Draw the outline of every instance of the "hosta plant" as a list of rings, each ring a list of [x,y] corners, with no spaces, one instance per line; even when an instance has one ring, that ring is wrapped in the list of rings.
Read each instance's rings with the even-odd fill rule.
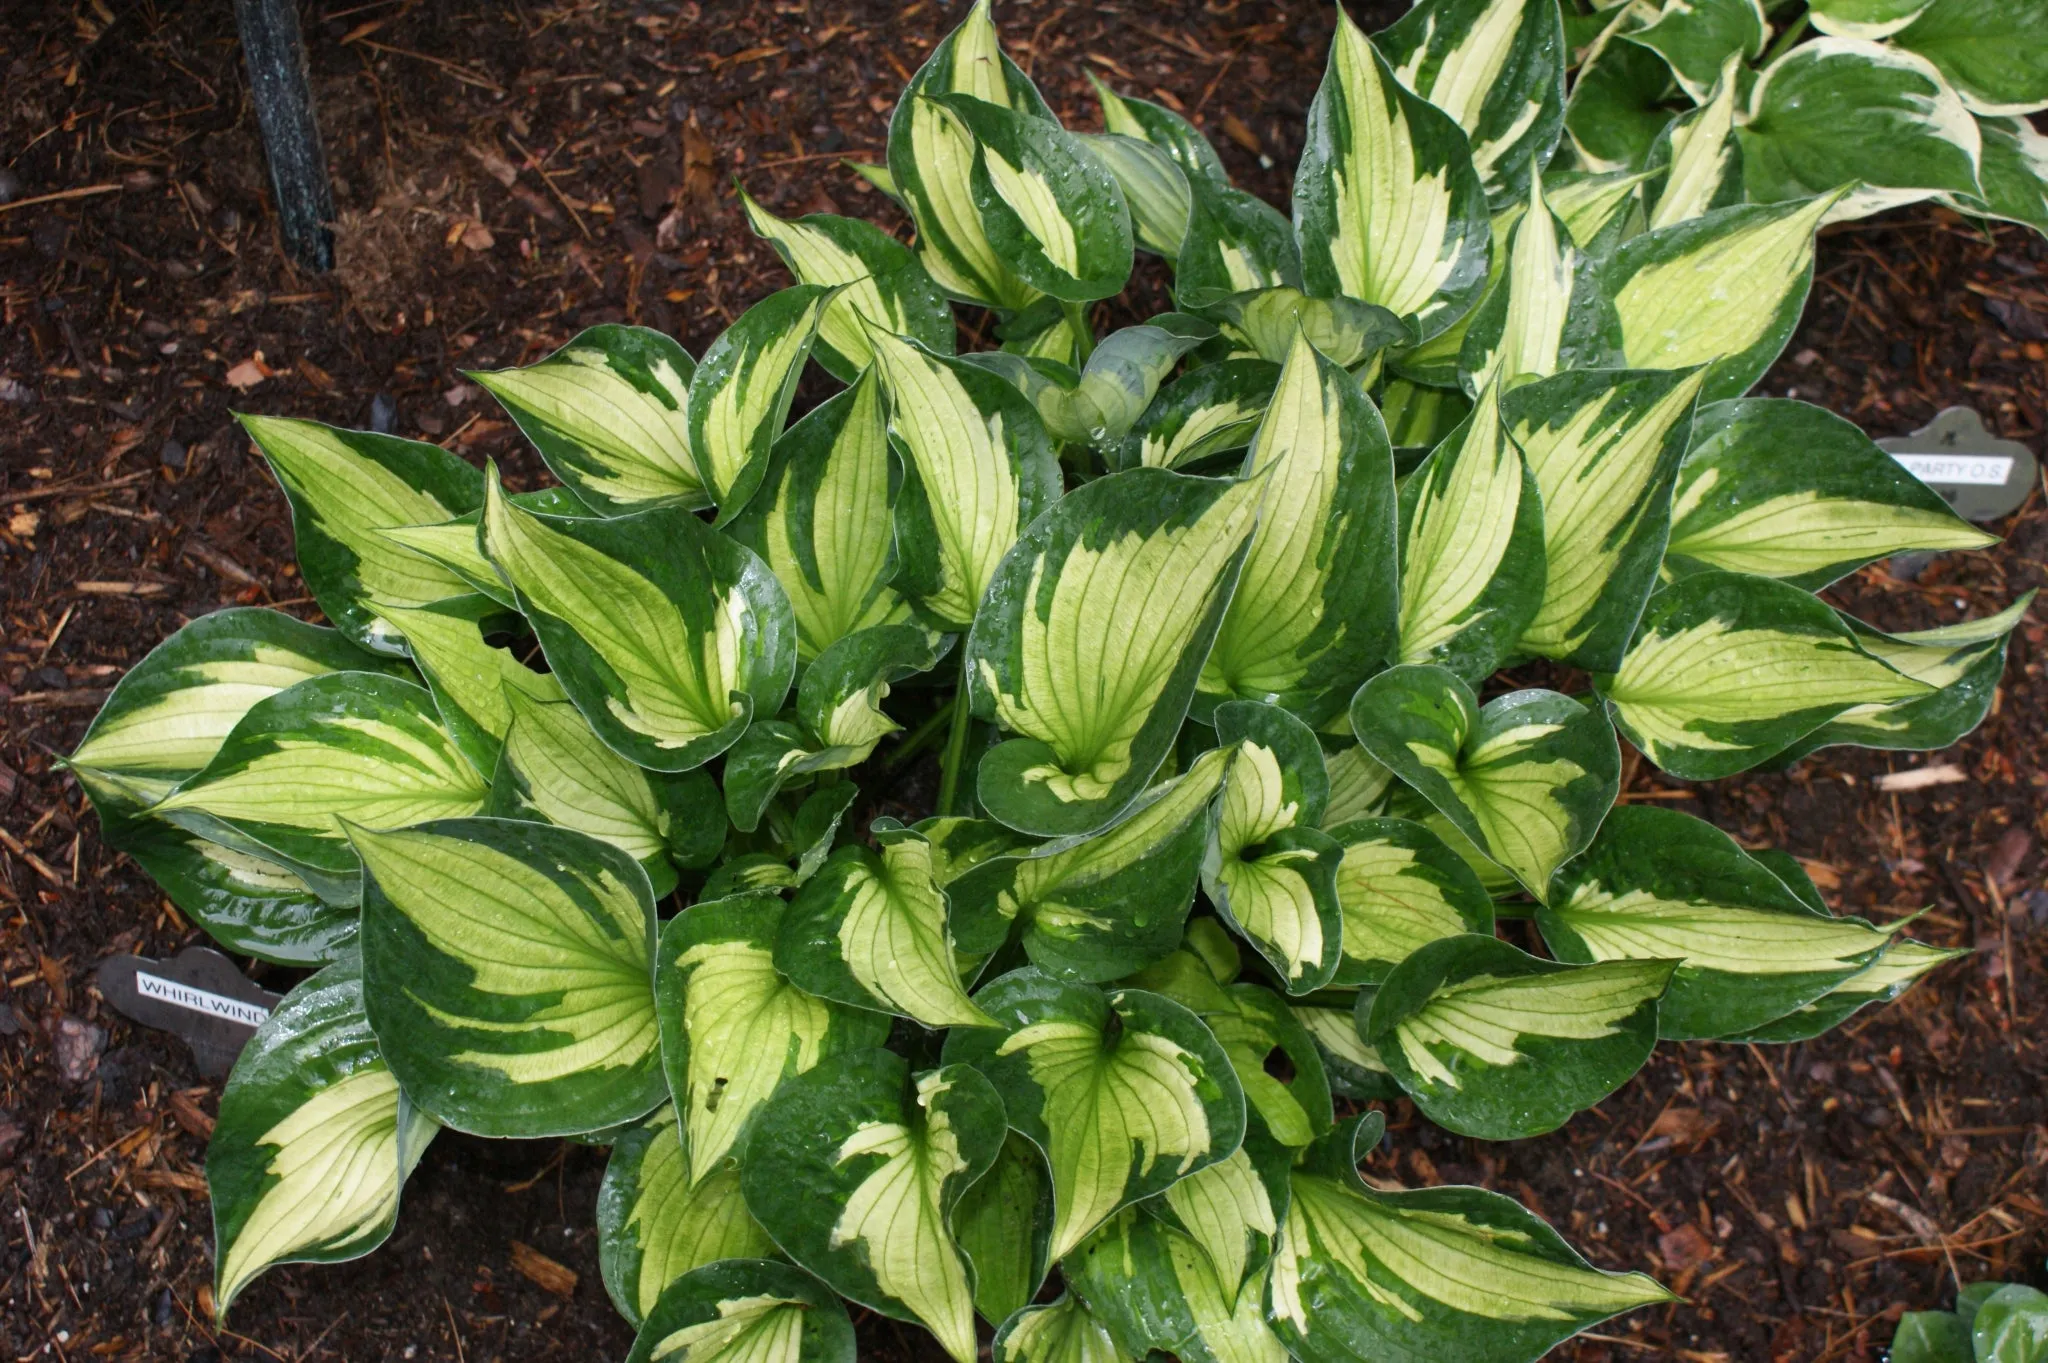
[[[1628,751],[1684,781],[1791,763],[1828,744],[1939,749],[1983,718],[2020,612],[1907,634],[1843,616],[1814,592],[1882,555],[1989,543],[1846,421],[1798,401],[1746,397],[1801,314],[1819,224],[1856,186],[1654,220],[1660,200],[1640,174],[1589,174],[1566,143],[1564,16],[1552,0],[1430,0],[1376,39],[1341,15],[1288,214],[1232,186],[1210,144],[1171,109],[1103,89],[1101,134],[1067,130],[1002,50],[986,3],[936,48],[895,109],[885,164],[859,168],[906,209],[915,245],[851,219],[746,211],[798,280],[754,305],[696,361],[664,335],[598,325],[531,366],[479,375],[561,481],[522,492],[438,446],[278,417],[243,418],[290,500],[303,578],[331,627],[246,608],[195,620],[129,673],[69,760],[117,845],[228,950],[313,972],[258,1033],[226,1086],[210,1155],[221,1310],[271,1264],[357,1256],[390,1233],[407,1176],[439,1129],[610,1145],[598,1216],[604,1282],[648,1359],[851,1360],[849,1303],[922,1326],[963,1363],[986,1327],[1002,1360],[1530,1360],[1585,1326],[1671,1296],[1644,1274],[1596,1270],[1535,1214],[1477,1187],[1400,1188],[1359,1176],[1395,1099],[1453,1132],[1500,1141],[1552,1131],[1626,1082],[1661,1039],[1793,1042],[1896,995],[1949,954],[1828,907],[1795,862],[1665,806],[1621,802]],[[1175,310],[1098,337],[1094,304],[1124,288],[1139,248],[1171,260]],[[999,350],[956,354],[960,304],[991,309]],[[813,365],[838,391],[790,420],[799,378]]]
[[[1960,1288],[1954,1311],[1907,1312],[1901,1319],[1889,1351],[1890,1363],[2038,1363],[2048,1356],[2048,1296],[2030,1286],[1986,1281]]]

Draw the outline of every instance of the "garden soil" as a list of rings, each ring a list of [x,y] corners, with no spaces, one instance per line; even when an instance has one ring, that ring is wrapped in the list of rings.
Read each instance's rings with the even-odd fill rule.
[[[628,320],[672,331],[693,352],[787,275],[737,211],[735,182],[784,215],[829,210],[907,225],[839,162],[878,158],[896,91],[961,12],[958,0],[439,4],[315,0],[304,7],[311,70],[335,185],[339,267],[325,276],[296,271],[282,255],[227,4],[73,0],[8,6],[0,30],[0,1010],[0,1349],[8,1359],[501,1361],[621,1358],[631,1343],[599,1280],[593,1209],[605,1154],[577,1144],[439,1138],[424,1157],[388,1245],[356,1264],[279,1269],[253,1285],[224,1325],[214,1317],[203,1153],[218,1095],[178,1041],[112,1015],[91,980],[109,953],[169,954],[199,937],[132,864],[105,849],[77,786],[56,768],[118,675],[183,622],[228,604],[315,613],[293,570],[287,506],[229,412],[285,413],[434,440],[531,484],[541,467],[463,371],[532,362],[590,323]],[[1791,1048],[1667,1044],[1627,1088],[1548,1138],[1488,1146],[1436,1131],[1401,1104],[1369,1173],[1386,1184],[1478,1183],[1523,1199],[1604,1267],[1655,1270],[1685,1301],[1635,1314],[1559,1351],[1579,1360],[1871,1363],[1901,1311],[1947,1304],[1959,1279],[2040,1278],[2048,1239],[2047,891],[2044,887],[2048,616],[2038,607],[2018,631],[1993,717],[1954,750],[1921,756],[1827,750],[1787,773],[1690,786],[1633,763],[1623,799],[1664,803],[1801,858],[1832,904],[1976,953],[1828,1037]],[[1825,233],[1806,321],[1761,391],[1813,400],[1891,436],[1959,403],[2039,451],[2048,410],[2048,250],[2031,234],[1919,207]],[[1007,0],[1000,15],[1009,48],[1073,126],[1099,126],[1085,74],[1181,108],[1211,135],[1238,181],[1282,205],[1332,20],[1327,5],[1236,0]],[[1990,551],[1856,574],[1831,599],[1885,629],[1925,628],[1995,611],[2048,578],[2048,503],[2037,488]],[[921,1330],[856,1312],[864,1359],[939,1357]],[[914,806],[930,777],[913,762],[870,798],[875,810]],[[1164,271],[1149,262],[1117,321],[1164,307]],[[1885,775],[1921,768],[1931,784],[1888,794]]]

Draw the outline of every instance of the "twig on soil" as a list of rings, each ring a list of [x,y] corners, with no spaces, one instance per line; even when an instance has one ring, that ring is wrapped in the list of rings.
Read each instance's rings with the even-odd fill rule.
[[[80,187],[27,198],[0,205],[0,215],[13,210],[51,202],[77,199],[120,190],[123,185],[116,183]]]
[[[551,192],[569,214],[583,237],[591,241],[592,235],[581,216],[544,168],[545,159],[551,159],[554,153],[550,152],[548,158],[538,158],[520,142],[517,136],[508,131],[506,136],[525,159],[526,163],[543,182],[544,186]]]
[[[506,93],[498,84],[449,60],[413,50],[376,42],[364,37],[355,40],[363,47],[388,54],[405,56],[426,62],[444,70],[459,81],[502,95]]]

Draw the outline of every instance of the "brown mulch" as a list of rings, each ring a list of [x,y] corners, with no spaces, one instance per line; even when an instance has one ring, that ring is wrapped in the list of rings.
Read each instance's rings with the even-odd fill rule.
[[[281,258],[227,5],[86,4],[20,8],[0,29],[0,903],[0,1339],[8,1358],[512,1360],[623,1356],[630,1340],[600,1285],[591,1215],[604,1155],[576,1144],[437,1139],[387,1247],[355,1265],[277,1270],[248,1290],[226,1333],[209,1316],[210,1227],[200,1170],[216,1094],[178,1043],[112,1016],[89,984],[96,961],[117,951],[169,954],[196,935],[130,863],[103,850],[75,783],[53,769],[121,671],[186,619],[234,602],[312,613],[293,571],[285,503],[228,418],[230,408],[301,415],[431,439],[534,479],[540,466],[461,370],[531,362],[587,324],[628,319],[674,332],[692,352],[786,275],[738,214],[733,178],[780,212],[841,211],[905,229],[895,208],[835,164],[878,155],[895,92],[963,6],[871,0],[455,6],[322,0],[304,18],[340,216],[339,269],[300,274]],[[2048,613],[2020,629],[1993,719],[1953,751],[1928,757],[1828,750],[1791,772],[1690,787],[1639,768],[1627,797],[1667,799],[1746,840],[1796,852],[1836,906],[1887,921],[1922,910],[1921,936],[1980,949],[1891,1007],[1795,1048],[1665,1046],[1635,1083],[1549,1139],[1485,1146],[1439,1132],[1399,1108],[1382,1178],[1478,1182],[1523,1198],[1603,1266],[1655,1269],[1687,1303],[1634,1315],[1561,1352],[1581,1360],[1874,1361],[1899,1311],[1942,1304],[1957,1278],[2039,1276],[2048,1245],[2045,818]],[[1828,233],[1805,325],[1762,390],[1810,398],[1890,435],[1961,402],[2038,450],[2048,407],[2048,248],[2029,234],[1919,208]],[[1096,126],[1083,71],[1183,108],[1213,135],[1238,181],[1282,205],[1331,20],[1326,6],[1243,0],[1011,0],[1001,15],[1010,48],[1073,125]],[[2048,578],[2048,502],[2035,493],[1991,552],[1941,558],[1913,581],[1866,569],[1833,595],[1884,628],[1922,628],[1994,610]],[[922,1331],[864,1316],[864,1357],[930,1356]],[[1965,779],[1909,794],[1876,793],[1877,774],[1952,761]],[[1156,304],[1163,271],[1141,265],[1139,295]]]

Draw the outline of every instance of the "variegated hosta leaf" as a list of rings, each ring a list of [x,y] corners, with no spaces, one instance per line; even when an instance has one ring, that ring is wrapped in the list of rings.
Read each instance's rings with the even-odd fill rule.
[[[1620,332],[1611,306],[1601,294],[1599,260],[1575,247],[1565,226],[1546,204],[1541,176],[1531,176],[1529,204],[1507,236],[1507,267],[1499,284],[1470,317],[1458,355],[1460,380],[1470,392],[1497,381],[1504,390],[1567,369],[1587,369],[1618,363],[1621,351]]]
[[[1666,60],[1681,87],[1696,104],[1704,103],[1729,59],[1753,59],[1762,55],[1772,30],[1762,0],[1685,0],[1681,3],[1666,3],[1647,25],[1627,33],[1627,40],[1658,53]]]
[[[1297,330],[1276,391],[1245,461],[1247,474],[1263,488],[1259,520],[1234,594],[1198,683],[1197,712],[1233,697],[1278,703],[1316,726],[1340,713],[1352,690],[1381,663],[1395,638],[1399,613],[1394,551],[1397,502],[1393,487],[1391,446],[1377,414],[1349,373],[1317,351]]]
[[[707,494],[691,449],[686,410],[688,391],[696,366],[686,351],[667,335],[648,328],[607,323],[589,328],[533,366],[466,374],[498,399],[557,476],[580,498],[605,513],[617,514],[654,501],[675,500],[693,509],[707,504]]]
[[[233,607],[193,620],[154,648],[122,677],[66,762],[72,770],[98,773],[109,779],[86,787],[104,812],[112,803],[127,811],[153,801],[210,763],[231,731],[252,706],[305,679],[335,671],[383,671],[404,676],[404,664],[361,650],[336,631],[307,624],[275,610]]]
[[[742,191],[741,200],[754,231],[769,242],[801,284],[840,289],[827,305],[817,324],[814,356],[830,373],[851,385],[874,358],[863,322],[914,339],[937,353],[951,354],[956,343],[951,308],[911,249],[868,222],[829,214],[812,214],[793,221],[779,218]]]
[[[1319,296],[1344,295],[1386,308],[1415,323],[1421,340],[1439,333],[1467,310],[1485,281],[1489,245],[1486,196],[1465,134],[1453,117],[1409,91],[1341,6],[1329,64],[1308,116],[1307,140],[1294,183],[1294,217],[1308,290]]]
[[[902,339],[871,330],[877,368],[888,398],[890,430],[904,449],[904,482],[895,507],[899,564],[895,587],[942,627],[963,631],[973,623],[985,588],[1022,530],[1060,494],[1060,472],[1042,424],[1028,401],[1005,380],[971,364],[935,354]]]
[[[1220,742],[1235,748],[1203,862],[1203,889],[1222,916],[1254,945],[1291,994],[1307,993],[1327,983],[1340,960],[1342,926],[1335,881],[1342,848],[1318,827],[1329,792],[1318,739],[1308,726],[1284,710],[1251,702],[1230,702],[1216,708],[1213,719]]]
[[[1354,819],[1376,816],[1384,811],[1394,781],[1393,772],[1359,745],[1354,744],[1325,754],[1325,767],[1330,787],[1330,795],[1324,811],[1322,823],[1327,830]],[[1348,728],[1348,713],[1342,720]]]
[[[1283,283],[1225,296],[1203,310],[1237,349],[1276,364],[1285,363],[1302,337],[1329,362],[1347,368],[1365,365],[1387,347],[1411,344],[1415,338],[1411,326],[1386,308],[1347,297],[1311,297],[1291,285]]]
[[[986,753],[979,766],[978,791],[991,816],[1021,831],[1044,836],[1083,834],[1104,826],[1144,789],[1177,735],[1239,575],[1266,483],[1200,479],[1156,469],[1135,469],[1096,480],[1069,494],[1029,528],[995,573],[967,644],[968,691],[976,712],[1017,736]]]
[[[1426,799],[1486,856],[1509,870],[1533,896],[1544,897],[1554,869],[1588,845],[1619,790],[1620,758],[1614,732],[1598,709],[1552,691],[1522,690],[1494,699],[1482,709],[1464,682],[1441,667],[1399,666],[1381,673],[1361,688],[1351,707],[1352,723],[1365,747]]]
[[[1601,172],[1561,172],[1546,179],[1545,196],[1550,208],[1563,222],[1574,244],[1591,254],[1604,254],[1600,247],[1615,244],[1611,239],[1624,227],[1639,201],[1639,188],[1651,173],[1622,171]]]
[[[1250,1119],[1246,1148],[1261,1173],[1272,1174],[1297,1150],[1306,1147],[1334,1121],[1328,1081],[1312,1038],[1295,1017],[1289,1003],[1270,990],[1247,982],[1222,986],[1223,1007],[1191,1008],[1208,1024],[1228,1058],[1244,1092]],[[1217,1234],[1204,1231],[1196,1200],[1176,1192],[1183,1187],[1178,1183],[1165,1194],[1167,1207],[1184,1228],[1216,1252],[1221,1269],[1225,1256]],[[1278,1052],[1294,1075],[1283,1083],[1267,1067]],[[1216,1181],[1223,1164],[1189,1177]]]
[[[1009,1030],[959,1029],[948,1033],[945,1062],[971,1064],[987,1075],[1004,1101],[1010,1124],[1048,1154],[1056,1209],[1050,1257],[1061,1258],[1113,1212],[1231,1154],[1243,1139],[1244,1098],[1227,1059],[1208,1028],[1189,1010],[1158,995],[1128,988],[1106,994],[1090,986],[1065,984],[1034,968],[1007,973],[978,992],[975,1002]]]
[[[991,1344],[992,1363],[1127,1363],[1127,1355],[1117,1347],[1106,1326],[1074,1295],[1065,1294],[1050,1304],[1022,1309],[1002,1323]]]
[[[1694,423],[1692,444],[1679,473],[1666,561],[1677,572],[1701,566],[1775,577],[1815,592],[1870,561],[1911,550],[1952,551],[1986,547],[1998,537],[1969,524],[1852,423],[1819,407],[1786,399],[1753,398],[1702,407]]]
[[[1659,1009],[1659,1034],[1668,1039],[1716,1038],[1744,1034],[1815,1000],[1877,960],[1891,934],[1860,919],[1830,917],[1805,903],[1764,866],[1712,825],[1673,810],[1624,805],[1613,811],[1587,853],[1561,869],[1537,921],[1552,952],[1563,961],[1674,960],[1682,962]]]
[[[511,714],[509,695],[516,694],[537,702],[563,700],[563,691],[552,675],[528,668],[508,649],[489,644],[484,628],[509,619],[504,607],[488,599],[468,595],[421,608],[383,607],[378,613],[404,638],[406,649],[430,689],[443,724],[466,757],[487,777],[495,771]]]
[[[606,520],[541,517],[521,510],[504,497],[494,476],[484,521],[485,547],[517,592],[520,608],[538,635],[552,672],[605,743],[638,764],[668,772],[698,767],[736,741],[754,713],[774,714],[786,694],[795,665],[793,620],[788,600],[770,571],[756,556],[678,506],[667,506]]]
[[[1174,296],[1181,307],[1203,310],[1224,304],[1239,294],[1281,288],[1299,291],[1303,283],[1300,249],[1287,217],[1254,195],[1226,186],[1201,181],[1193,185],[1186,233],[1174,262]]]
[[[934,876],[943,888],[992,857],[1024,851],[1038,842],[992,820],[958,816],[934,816],[917,822],[913,828],[931,844]],[[876,832],[893,827],[895,821],[877,820]]]
[[[1566,967],[1529,955],[1489,934],[1447,937],[1417,949],[1390,973],[1358,1015],[1359,1032],[1431,1121],[1465,1135],[1488,1140],[1510,1140],[1545,1134],[1605,1098],[1641,1068],[1658,1041],[1657,1006],[1678,964],[1676,960],[1626,960]]]
[[[1814,231],[1845,190],[1803,200],[1731,207],[1633,238],[1621,246],[1605,266],[1603,286],[1618,315],[1626,364],[1637,369],[1688,369],[1696,364],[1709,366],[1700,400],[1710,402],[1740,396],[1758,380],[1784,347],[1803,309],[1812,280]]]
[[[1520,639],[1521,649],[1594,670],[1612,668],[1621,656],[1655,582],[1670,524],[1671,493],[1692,427],[1694,405],[1709,372],[1697,370],[1589,371],[1566,373],[1522,387],[1502,398],[1502,418],[1512,441],[1520,448],[1540,492],[1547,566],[1542,605]]]
[[[1403,483],[1400,498],[1401,535],[1400,618],[1396,662],[1436,663],[1475,683],[1492,673],[1514,649],[1542,606],[1546,571],[1543,504],[1533,475],[1500,420],[1496,386],[1490,385],[1479,394],[1474,410]]]
[[[1591,62],[1577,71],[1567,105],[1566,127],[1580,163],[1597,172],[1627,172],[1640,167],[1658,136],[1672,118],[1671,97],[1677,95],[1670,66],[1648,48],[1626,41],[1610,41]]]
[[[1748,197],[1756,203],[1800,199],[1854,183],[1855,187],[1831,212],[1834,218],[1860,217],[1945,192],[1967,194],[1979,193],[1980,130],[1961,99],[1930,60],[1897,45],[1844,37],[1823,37],[1797,46],[1760,73],[1750,97],[1747,119],[1735,134],[1742,148],[1742,173]]]
[[[206,1168],[216,1239],[214,1294],[222,1317],[248,1282],[273,1265],[294,1262],[336,1262],[359,1257],[383,1243],[396,1220],[402,1186],[439,1126],[402,1093],[364,1016],[362,969],[352,953],[295,987],[243,1048],[221,1097],[218,1121],[207,1149]]]
[[[1099,161],[1116,182],[1129,211],[1136,246],[1171,260],[1177,255],[1186,236],[1191,205],[1188,179],[1168,152],[1139,138],[1110,133],[1095,135],[1077,135],[1076,142]]]
[[[802,800],[791,820],[786,842],[795,855],[796,883],[800,885],[814,874],[830,853],[840,824],[859,795],[858,787],[848,779],[815,789]]]
[[[1483,317],[1492,316],[1489,327],[1497,327],[1502,309],[1490,306],[1505,282],[1509,269],[1508,239],[1526,211],[1526,201],[1512,203],[1491,216],[1489,226],[1489,263],[1486,278],[1470,307],[1454,323],[1427,340],[1393,351],[1387,358],[1387,369],[1398,378],[1425,384],[1463,386],[1466,376],[1460,372],[1460,360],[1469,331]]]
[[[1114,1217],[1072,1255],[1065,1266],[1073,1290],[1121,1346],[1121,1353],[1136,1358],[1168,1353],[1186,1363],[1287,1363],[1288,1354],[1263,1317],[1264,1269],[1238,1291],[1194,1238],[1163,1222],[1127,1210]]]
[[[328,619],[352,640],[381,652],[396,653],[401,645],[377,619],[377,607],[423,605],[472,590],[460,575],[380,534],[391,527],[438,524],[481,506],[484,489],[480,472],[457,456],[436,446],[386,435],[341,429],[305,420],[246,415],[238,419],[269,462],[292,507],[296,554],[306,586]]]
[[[1391,442],[1396,450],[1397,467],[1412,467],[1471,413],[1473,403],[1456,388],[1438,388],[1396,377],[1385,385],[1378,399]]]
[[[453,819],[382,833],[351,825],[350,835],[363,861],[363,951],[366,1001],[387,1058],[411,1098],[451,1127],[481,1135],[535,1137],[597,1131],[647,1115],[664,1097],[651,968],[656,919],[645,873],[626,853],[573,830],[503,819]]]
[[[887,152],[891,188],[915,221],[921,261],[942,290],[967,301],[1014,311],[1041,296],[991,243],[975,200],[973,178],[978,153],[974,138],[933,97],[961,93],[1057,125],[1029,78],[1001,52],[988,0],[977,0],[966,19],[938,45],[901,94],[890,123]]]
[[[1042,1151],[1015,1131],[1008,1133],[993,1166],[961,1196],[953,1215],[955,1239],[974,1271],[974,1305],[983,1318],[996,1325],[1008,1320],[1035,1297],[1049,1270],[1048,1248],[1053,1216],[1052,1189]]]
[[[1465,863],[1488,893],[1497,900],[1517,893],[1519,881],[1512,872],[1486,855],[1458,826],[1448,819],[1417,791],[1403,783],[1396,783],[1389,794],[1386,811],[1389,816],[1420,823]]]
[[[1269,1277],[1266,1316],[1290,1352],[1304,1363],[1351,1363],[1366,1357],[1378,1363],[1527,1363],[1561,1340],[1621,1312],[1674,1299],[1643,1274],[1613,1274],[1594,1269],[1543,1221],[1506,1197],[1475,1188],[1457,1186],[1387,1194],[1368,1188],[1357,1176],[1356,1163],[1380,1138],[1384,1121],[1375,1113],[1333,1130],[1294,1173],[1285,1224]]]
[[[1892,1001],[1940,965],[1971,954],[1967,948],[1937,948],[1909,939],[1895,937],[1870,964],[1841,982],[1819,998],[1753,1030],[1729,1039],[1750,1044],[1786,1044],[1809,1040],[1839,1026],[1864,1007]]]
[[[1742,68],[1740,56],[1730,56],[1710,96],[1699,108],[1672,121],[1650,153],[1653,199],[1646,226],[1654,231],[1700,217],[1709,211],[1742,202],[1740,145],[1732,140]]]
[[[1162,105],[1134,97],[1118,95],[1090,72],[1085,73],[1100,103],[1107,133],[1143,140],[1165,152],[1192,184],[1206,183],[1222,189],[1229,186],[1228,176],[1212,145],[1202,133],[1183,116]]]
[[[1115,178],[1082,142],[1049,119],[968,92],[925,96],[953,126],[953,136],[971,142],[975,159],[969,188],[986,240],[1003,265],[1031,287],[1061,300],[1082,302],[1114,296],[1121,291],[1132,270],[1134,245],[1130,213]]]
[[[775,947],[776,967],[807,992],[855,1006],[906,1016],[929,1028],[997,1025],[968,1000],[947,921],[947,899],[933,873],[933,850],[923,836],[907,829],[877,833],[879,852],[856,844],[840,848],[803,887],[783,916]]]
[[[1344,850],[1337,876],[1337,894],[1343,918],[1343,960],[1337,981],[1348,984],[1379,984],[1387,973],[1415,951],[1439,939],[1466,933],[1491,934],[1495,922],[1492,898],[1463,859],[1420,823],[1398,818],[1363,818],[1331,826],[1328,831]]]
[[[642,1324],[626,1363],[857,1363],[856,1339],[842,1303],[831,1289],[802,1269],[763,1259],[727,1259],[697,1267],[668,1286]]]
[[[776,894],[759,891],[699,902],[668,921],[662,928],[654,978],[663,1064],[681,1120],[692,1185],[719,1170],[752,1117],[785,1077],[805,1073],[829,1056],[882,1044],[889,1026],[882,1015],[816,998],[795,986],[775,969],[773,951],[785,907]]]
[[[1532,172],[1547,161],[1563,133],[1567,49],[1560,10],[1549,0],[1427,0],[1373,39],[1403,84],[1457,120],[1470,139],[1472,160],[1489,194],[1497,204],[1522,197]]]
[[[1988,712],[2004,670],[2007,641],[2032,604],[2034,592],[2029,592],[2007,609],[1992,616],[1926,631],[1888,635],[1844,617],[1862,647],[1907,676],[1938,689],[1932,694],[1899,701],[1853,706],[1794,744],[1774,761],[1787,763],[1821,747],[1841,743],[1890,750],[1931,750],[1947,747],[1976,728]]]
[[[1862,646],[1856,635],[1831,609],[1798,588],[1770,579],[1713,570],[1685,576],[1653,595],[1634,639],[1616,671],[1594,678],[1619,727],[1641,751],[1665,771],[1688,780],[1719,779],[1762,763],[1852,707],[1889,704],[1929,696],[1935,688],[1897,669]]]
[[[692,1187],[675,1110],[666,1104],[644,1121],[626,1130],[614,1143],[599,1193],[596,1215],[602,1276],[613,1303],[629,1323],[637,1327],[654,1308],[665,1288],[688,1272],[719,1260],[766,1257],[776,1252],[773,1242],[744,1206],[737,1170],[719,1171]]]
[[[992,351],[971,358],[1010,381],[1030,400],[1052,438],[1070,444],[1106,449],[1122,440],[1150,404],[1164,378],[1183,355],[1214,335],[1213,328],[1183,314],[1167,313],[1146,324],[1120,329],[1098,343],[1081,371],[1069,378],[1070,371],[1052,373],[1018,356]]]
[[[1347,993],[1326,992],[1312,1000],[1293,1004],[1294,1015],[1314,1040],[1333,1094],[1357,1100],[1389,1099],[1401,1096],[1402,1091],[1394,1081],[1385,1061],[1358,1034],[1355,1017],[1356,999]]]
[[[454,519],[440,524],[392,527],[379,532],[383,537],[454,572],[474,591],[508,608],[516,608],[515,594],[483,552],[479,530],[482,506]],[[549,516],[589,516],[597,513],[565,487],[553,486],[509,496],[509,501],[525,510]]]
[[[782,433],[796,385],[827,309],[847,291],[805,283],[779,291],[755,303],[711,343],[689,386],[688,419],[690,443],[707,497],[719,508],[719,524],[728,523],[757,491],[766,472],[771,447]],[[858,314],[845,320],[845,327],[858,331],[865,325]]]
[[[1807,9],[1814,29],[1826,34],[1875,40],[1887,37],[1910,24],[1917,15],[1928,7],[1932,0],[1814,0]]]
[[[606,747],[567,701],[548,702],[513,693],[508,699],[511,718],[486,811],[494,815],[537,820],[576,830],[617,847],[644,865],[658,899],[675,885],[674,866],[701,867],[713,860],[725,842],[725,818],[718,790],[707,772],[664,773],[640,768]]]
[[[424,687],[394,677],[362,672],[334,672],[306,679],[254,705],[240,719],[207,766],[150,809],[151,813],[201,837],[258,858],[282,863],[331,903],[353,905],[360,893],[358,862],[339,821],[386,828],[477,813],[487,796],[487,782],[437,723],[432,697]]]
[[[1003,1103],[986,1078],[971,1066],[951,1065],[913,1075],[908,1062],[887,1050],[869,1049],[833,1057],[781,1086],[750,1127],[741,1161],[741,1181],[748,1207],[785,1252],[850,1299],[890,1317],[922,1323],[958,1363],[975,1363],[977,1348],[969,1268],[951,1226],[960,1195],[990,1169],[1007,1135]]]
[[[759,892],[774,895],[797,887],[802,883],[787,857],[770,852],[748,852],[729,858],[714,869],[695,898],[700,903]]]
[[[1061,978],[1090,981],[1114,979],[1163,956],[1177,944],[1194,894],[1213,816],[1212,804],[1229,765],[1229,751],[1217,748],[1197,759],[1188,771],[1149,791],[1117,822],[1098,833],[1056,840],[1030,851],[991,857],[958,876],[947,888],[958,947],[975,955],[995,951],[1016,931],[1032,962]]]
[[[1924,56],[1936,66],[1974,113],[1989,115],[2022,115],[2048,107],[2048,17],[2035,6],[2002,4],[1995,0],[1937,0],[1920,11],[1912,23],[1894,36],[1896,45]]]
[[[1196,367],[1162,388],[1119,446],[1104,453],[1114,467],[1126,469],[1137,467],[1183,468],[1248,444],[1269,402],[1278,378],[1279,366],[1261,359],[1235,359]]]
[[[908,620],[908,607],[889,581],[895,565],[890,462],[886,413],[878,371],[870,368],[849,389],[814,408],[775,443],[764,481],[754,500],[727,531],[768,563],[790,600],[796,624],[798,658],[807,664],[843,637],[862,629]]]
[[[2048,138],[2035,131],[2027,119],[2019,117],[1978,117],[1983,146],[1979,169],[1983,196],[1946,196],[1944,200],[1960,212],[2024,223],[2048,236]]]

